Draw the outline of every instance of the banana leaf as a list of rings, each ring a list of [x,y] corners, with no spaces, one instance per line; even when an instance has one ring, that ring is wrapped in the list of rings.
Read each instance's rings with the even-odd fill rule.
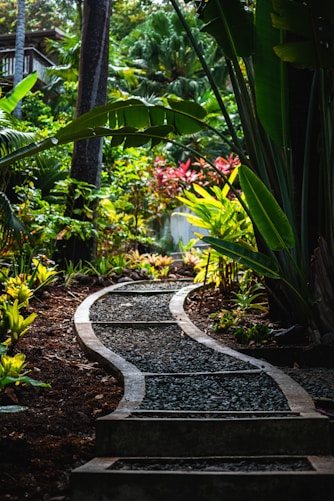
[[[169,134],[193,134],[208,127],[203,119],[206,114],[205,110],[199,105],[195,103],[185,103],[170,101],[171,108],[160,105],[152,105],[136,99],[117,101],[113,103],[97,107],[75,119],[56,133],[54,137],[50,137],[38,142],[34,142],[0,158],[0,168],[59,145],[79,140],[97,137],[112,137],[112,146],[123,145],[127,148],[142,146],[151,142],[152,147],[166,140]],[[137,126],[129,125],[134,119]]]
[[[259,275],[274,279],[280,279],[279,268],[277,261],[273,258],[262,253],[253,251],[244,245],[240,243],[231,242],[214,237],[206,236],[201,239],[220,254],[226,256],[243,265],[247,268],[252,270]]]
[[[283,61],[291,63],[300,68],[306,68],[312,70],[320,68],[334,69],[334,2],[331,0],[308,0],[305,2],[299,2],[288,0],[272,0],[273,7],[272,20],[274,27],[294,34],[294,41],[289,40],[279,44],[274,47],[275,52]]]
[[[242,190],[244,194],[251,218],[257,227],[262,237],[270,249],[276,251],[291,248],[295,246],[295,238],[292,228],[286,215],[280,207],[278,203],[263,182],[247,167],[243,165],[239,167],[239,178]]]
[[[274,52],[273,47],[278,45],[281,41],[282,34],[279,30],[273,28],[271,19],[272,5],[268,0],[257,0],[256,7],[255,40],[254,70],[255,80],[256,104],[258,115],[262,125],[270,137],[280,146],[289,146],[288,114],[287,83],[286,67]]]
[[[252,10],[248,8],[244,0],[224,0],[224,2],[217,0],[208,0],[200,13],[200,17],[205,24],[204,30],[212,35],[216,40],[227,58],[232,59],[237,56],[244,57],[250,56],[253,52],[254,48],[253,44],[254,40],[254,19]]]
[[[37,80],[37,72],[33,72],[23,79],[7,96],[0,99],[0,108],[7,113],[11,113],[15,109],[17,105],[27,93],[32,89],[35,84]]]

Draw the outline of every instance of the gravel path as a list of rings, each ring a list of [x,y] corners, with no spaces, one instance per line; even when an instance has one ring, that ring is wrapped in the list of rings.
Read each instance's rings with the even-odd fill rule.
[[[105,346],[135,365],[143,372],[167,373],[190,372],[216,372],[221,371],[252,370],[254,366],[213,350],[200,344],[183,333],[179,326],[175,325],[140,327],[93,324],[94,332]]]
[[[214,458],[210,459],[195,459],[189,458],[183,459],[179,458],[176,460],[169,459],[156,461],[146,459],[142,461],[137,459],[117,460],[113,466],[113,470],[119,470],[124,471],[133,470],[143,470],[143,463],[145,463],[145,467],[151,471],[180,471],[178,470],[213,472],[238,472],[271,471],[274,469],[277,471],[289,471],[293,470],[310,471],[313,469],[308,460],[302,458],[296,459],[285,458],[280,460],[276,459],[257,459],[257,461],[246,458],[242,459],[231,460]]]
[[[105,346],[136,366],[143,373],[168,374],[187,373],[239,371],[254,370],[254,366],[201,345],[184,334],[178,325],[172,323],[174,319],[169,310],[169,303],[174,293],[190,283],[186,281],[166,281],[125,284],[94,303],[90,309],[90,319],[93,323],[94,332]],[[146,397],[143,403],[145,409],[183,409],[224,410],[228,407],[232,410],[286,410],[286,403],[283,395],[268,376],[247,377],[242,386],[239,378],[218,377],[218,380],[202,376],[192,376],[180,378],[169,376],[168,378],[146,377]],[[288,375],[298,383],[308,392],[315,402],[323,399],[334,401],[334,368],[299,368],[279,367]],[[191,388],[192,399],[183,388]],[[144,325],[133,325],[142,321]]]
[[[276,411],[289,410],[285,397],[271,378],[265,374],[201,375],[193,375],[186,376],[178,376],[172,377],[168,376],[146,377],[146,392],[145,397],[141,405],[141,409],[175,411],[179,410],[200,411]]]
[[[137,367],[145,375],[145,397],[141,405],[141,410],[192,411],[288,411],[289,407],[283,393],[271,377],[259,371],[257,367],[249,363],[211,349],[188,337],[177,324],[169,309],[169,304],[176,288],[174,283],[172,293],[170,284],[156,292],[157,284],[141,284],[139,292],[133,292],[133,285],[126,285],[121,293],[119,289],[104,296],[93,304],[90,310],[90,319],[95,333],[103,345]],[[135,322],[144,322],[135,326]]]
[[[125,294],[115,292],[108,294],[94,304],[90,312],[90,317],[91,321],[114,321],[123,322],[136,320],[137,321],[157,321],[174,320],[169,310],[168,305],[174,293],[169,293],[154,295],[129,293]]]

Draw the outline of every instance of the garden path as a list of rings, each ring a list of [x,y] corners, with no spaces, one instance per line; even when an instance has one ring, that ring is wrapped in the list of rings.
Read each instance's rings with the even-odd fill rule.
[[[75,314],[75,325],[79,341],[87,354],[107,366],[124,381],[124,395],[116,411],[96,421],[96,458],[72,472],[73,501],[142,501],[163,501],[191,499],[197,501],[221,499],[235,501],[245,499],[270,500],[282,499],[307,500],[332,499],[334,491],[334,461],[331,455],[328,419],[315,411],[312,399],[299,385],[277,367],[232,350],[206,335],[193,325],[183,310],[184,299],[195,286],[182,281],[122,283],[106,288],[86,298]]]

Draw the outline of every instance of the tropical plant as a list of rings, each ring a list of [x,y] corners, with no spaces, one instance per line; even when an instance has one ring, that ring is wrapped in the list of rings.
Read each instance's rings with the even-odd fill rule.
[[[149,96],[153,94],[159,96],[166,94],[173,95],[186,99],[196,99],[209,89],[209,85],[203,73],[203,69],[175,12],[170,12],[161,10],[148,17],[146,21],[139,25],[126,37],[121,41],[120,50],[128,59],[130,64],[140,68],[142,74],[138,74],[139,85],[131,90],[134,95]],[[201,22],[192,12],[185,14],[187,21],[192,28],[192,32],[212,69],[214,69],[216,77],[221,83],[225,83],[225,75],[220,52],[214,40],[201,30]]]
[[[259,310],[263,312],[268,312],[267,301],[263,300],[265,297],[265,288],[262,283],[257,282],[250,284],[246,281],[241,281],[239,284],[239,291],[232,291],[232,296],[234,296],[231,301],[239,311],[243,312],[247,312],[250,310]],[[262,301],[258,302],[259,298],[263,299]]]
[[[237,327],[233,329],[233,333],[237,341],[242,344],[249,344],[253,343],[258,344],[264,344],[268,342],[271,334],[271,329],[266,325],[262,323],[253,324],[249,325],[245,328],[241,327]]]
[[[0,151],[1,157],[9,154],[14,150],[22,147],[33,140],[34,136],[33,134],[19,131],[13,128],[10,121],[7,117],[16,107],[18,103],[34,85],[37,79],[37,73],[32,73],[18,84],[15,89],[5,97],[0,99]],[[2,169],[0,189],[0,250],[3,250],[9,242],[15,242],[20,243],[27,238],[27,232],[19,220],[14,214],[10,203],[4,192],[9,181],[11,173],[9,165]]]
[[[333,56],[333,4],[330,0],[301,2],[292,0],[256,0],[256,15],[253,2],[208,0],[198,2],[200,17],[205,24],[205,28],[216,40],[224,52],[229,75],[237,103],[244,134],[244,142],[240,141],[233,129],[216,85],[204,60],[203,63],[231,133],[232,141],[231,149],[239,155],[241,162],[251,168],[241,167],[239,171],[243,190],[249,184],[248,192],[245,196],[256,230],[258,245],[261,253],[251,253],[246,248],[223,243],[209,237],[204,239],[222,253],[246,261],[267,276],[273,316],[289,318],[291,322],[301,322],[308,327],[313,339],[317,339],[317,332],[327,330],[333,322],[333,297],[326,292],[324,283],[331,280],[323,263],[331,263],[333,252],[333,184],[331,163],[333,119],[332,106]],[[171,1],[190,37],[191,31],[175,0]],[[201,52],[193,39],[193,46],[201,58]],[[315,178],[314,164],[319,175]],[[259,187],[262,195],[257,197]],[[327,277],[321,280],[322,272]]]
[[[235,165],[225,184],[221,187],[215,186],[208,188],[193,184],[193,192],[185,191],[183,196],[179,196],[178,200],[191,210],[190,214],[179,212],[193,225],[207,230],[211,237],[216,237],[220,239],[225,239],[229,242],[239,242],[255,250],[256,246],[251,222],[238,198],[232,195],[231,188],[239,170]],[[238,261],[218,254],[213,251],[204,251],[195,269],[199,271],[194,281],[213,282],[222,289],[228,289],[237,279],[237,275],[240,268]],[[196,235],[201,238],[201,234]],[[223,172],[217,169],[219,173]],[[226,173],[230,172],[230,168]]]
[[[33,386],[44,387],[50,387],[51,385],[31,378],[27,375],[30,371],[25,369],[27,364],[26,362],[25,355],[21,353],[18,353],[13,356],[10,356],[2,352],[0,360],[0,391],[2,391],[7,385],[12,384],[16,385],[21,384],[29,384]],[[10,412],[13,411],[9,405],[9,409],[5,406],[0,406],[0,412],[5,412],[6,410]],[[19,408],[15,408],[14,411],[22,409]]]
[[[20,338],[28,332],[31,324],[35,319],[37,315],[35,312],[25,317],[20,313],[20,309],[24,306],[26,302],[19,304],[19,299],[15,298],[13,302],[10,302],[3,297],[0,307],[1,315],[1,330],[7,338],[2,343],[9,347],[12,350],[18,342]]]

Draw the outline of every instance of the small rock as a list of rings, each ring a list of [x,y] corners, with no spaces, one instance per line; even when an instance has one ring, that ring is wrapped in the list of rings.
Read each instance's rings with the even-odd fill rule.
[[[116,282],[119,283],[123,283],[131,281],[133,281],[133,279],[129,277],[122,277]]]

